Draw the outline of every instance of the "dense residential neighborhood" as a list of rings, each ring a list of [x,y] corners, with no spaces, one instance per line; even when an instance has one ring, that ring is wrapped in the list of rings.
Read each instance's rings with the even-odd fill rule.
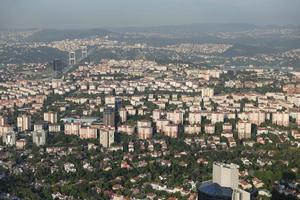
[[[227,199],[239,200],[300,199],[300,75],[298,62],[300,58],[300,49],[285,49],[276,52],[241,55],[232,55],[237,45],[233,41],[243,37],[255,37],[259,39],[276,35],[281,38],[297,39],[298,28],[266,28],[237,32],[217,32],[208,36],[218,37],[217,41],[195,43],[181,39],[175,42],[172,34],[152,33],[156,38],[149,33],[128,33],[102,32],[84,37],[59,38],[66,33],[31,31],[0,31],[0,199],[58,199],[62,200],[89,199],[110,199],[117,200],[128,199],[177,200]],[[57,40],[32,40],[33,36],[55,36]]]
[[[286,73],[270,69],[250,68],[243,70],[223,70],[217,67],[213,69],[201,68],[187,64],[171,64],[163,65],[152,61],[134,60],[104,60],[97,64],[80,65],[76,70],[59,79],[49,81],[14,78],[21,76],[18,71],[6,70],[2,77],[5,81],[0,83],[1,91],[1,106],[0,131],[2,138],[1,145],[1,188],[6,185],[7,194],[11,193],[18,196],[29,195],[34,199],[37,193],[45,198],[70,199],[83,198],[90,193],[100,197],[117,199],[129,197],[154,199],[159,196],[164,197],[196,198],[198,184],[211,178],[212,163],[215,161],[232,162],[240,165],[239,187],[243,189],[257,189],[259,196],[267,198],[274,192],[295,198],[300,197],[299,188],[299,171],[300,123],[300,93],[298,93],[300,76],[298,72]],[[35,192],[28,192],[22,185],[32,185]]]

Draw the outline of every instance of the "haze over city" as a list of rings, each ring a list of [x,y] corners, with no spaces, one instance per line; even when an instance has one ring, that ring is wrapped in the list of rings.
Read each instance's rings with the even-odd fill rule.
[[[0,28],[87,28],[137,26],[151,26],[168,25],[191,24],[214,23],[243,23],[263,25],[268,25],[272,24],[279,25],[299,25],[300,13],[299,14],[300,1],[296,0],[196,0],[100,0],[87,0],[89,1],[78,0],[2,0],[0,8]]]

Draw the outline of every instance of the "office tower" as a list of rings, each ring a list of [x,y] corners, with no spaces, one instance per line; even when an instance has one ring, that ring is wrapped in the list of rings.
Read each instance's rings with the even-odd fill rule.
[[[121,108],[119,111],[119,115],[120,115],[121,122],[126,122],[127,120],[127,110],[125,108]]]
[[[14,146],[16,142],[16,133],[12,131],[10,132],[8,132],[3,134],[3,143],[7,145],[8,146]]]
[[[109,107],[108,107],[104,109],[103,114],[103,124],[106,126],[115,127],[115,112],[113,108]]]
[[[56,79],[61,79],[63,75],[63,64],[61,60],[59,59],[55,59],[53,62],[53,68],[54,74],[53,78]]]
[[[218,163],[214,163],[213,166],[213,182],[218,184],[223,187],[238,188],[238,181],[239,166],[234,164],[228,164]]]
[[[46,144],[46,132],[43,130],[40,130],[32,132],[32,135],[33,143],[37,145],[38,146],[42,146]]]
[[[22,115],[18,117],[17,118],[17,126],[18,130],[22,132],[25,131],[31,130],[31,116],[27,115]]]
[[[82,53],[81,57],[82,55],[82,59],[87,58],[88,51],[86,46],[82,46],[84,47],[81,47],[81,55]]]
[[[57,113],[55,112],[47,112],[45,113],[44,114],[44,121],[54,124],[57,123]]]
[[[75,65],[76,63],[76,59],[75,52],[73,51],[71,52],[69,52],[69,65]]]
[[[101,145],[106,148],[112,147],[111,146],[114,142],[114,131],[115,133],[114,129],[108,128],[104,128],[100,129],[100,136],[99,140]]]

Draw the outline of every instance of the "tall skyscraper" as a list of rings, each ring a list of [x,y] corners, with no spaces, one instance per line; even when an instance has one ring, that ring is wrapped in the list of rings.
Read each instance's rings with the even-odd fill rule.
[[[104,109],[103,114],[103,125],[113,127],[115,127],[115,110],[113,108],[109,107],[108,107]]]
[[[59,59],[55,59],[53,62],[53,68],[54,74],[53,78],[56,79],[61,79],[63,74],[63,64],[61,60]]]

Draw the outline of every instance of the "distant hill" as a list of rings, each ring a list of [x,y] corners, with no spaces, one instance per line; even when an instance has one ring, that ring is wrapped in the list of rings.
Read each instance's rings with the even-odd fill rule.
[[[113,32],[103,29],[89,29],[85,30],[75,29],[74,30],[68,29],[64,30],[52,29],[43,29],[45,30],[38,31],[34,33],[27,38],[25,40],[29,42],[48,42],[61,40],[68,39],[79,39],[98,35],[99,36],[105,36],[110,34]]]
[[[221,32],[237,32],[250,30],[260,27],[256,25],[246,24],[188,24],[186,25],[176,25],[164,26],[142,27],[133,27],[113,28],[109,30],[111,30],[119,32],[146,32],[151,33],[172,34],[180,35],[182,36],[188,34],[198,34],[196,35],[203,34]]]
[[[225,52],[222,54],[227,57],[244,56],[254,56],[258,54],[265,53],[274,53],[276,52],[274,49],[260,46],[242,45],[238,44],[236,45],[232,45],[234,46],[230,48]]]
[[[13,63],[17,64],[26,63],[35,63],[42,62],[40,63],[51,62],[57,58],[63,60],[63,62],[67,62],[68,60],[68,56],[67,52],[64,52],[57,49],[45,47],[35,48],[27,49],[29,48],[22,48],[8,47],[10,48],[6,48],[4,52],[0,54],[0,63]]]

